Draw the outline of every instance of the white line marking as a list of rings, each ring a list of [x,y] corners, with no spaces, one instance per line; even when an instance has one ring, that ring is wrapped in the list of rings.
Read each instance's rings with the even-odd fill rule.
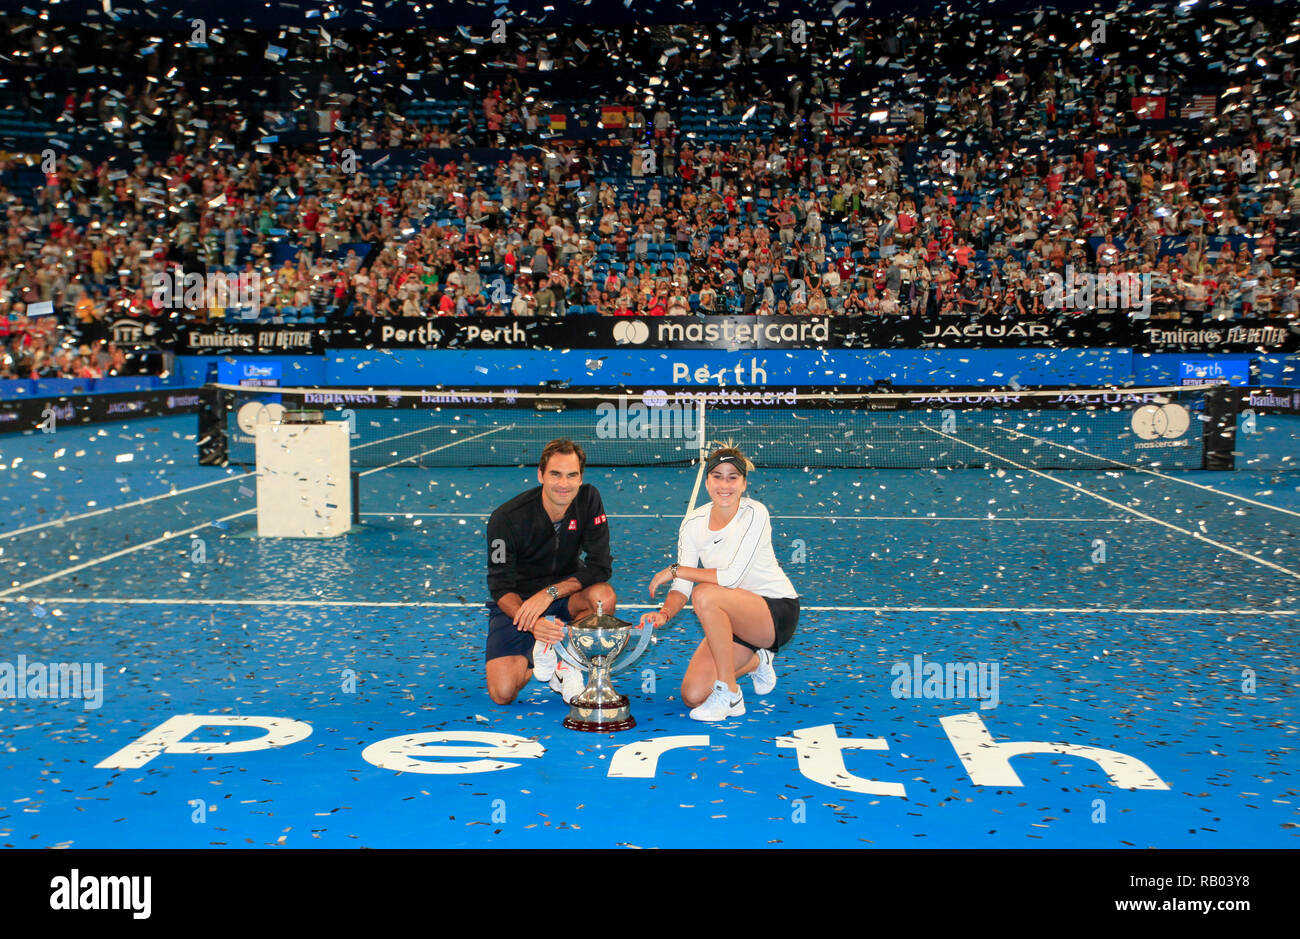
[[[559,392],[497,392],[479,389],[474,391],[474,396],[502,399],[508,403],[529,401],[533,399],[551,400],[555,399],[613,401],[624,395],[640,399],[644,392],[632,391],[629,395],[626,389],[618,393],[565,391]],[[432,388],[413,390],[397,388],[370,388],[277,386],[264,391],[291,394],[354,393],[395,395],[400,398],[429,394],[453,395],[451,390]],[[820,392],[797,393],[780,392],[781,400],[848,401],[929,397],[929,393],[905,392]],[[1212,384],[1188,386],[1126,387],[1095,388],[1078,394],[1124,394],[1131,395],[1165,393],[1186,394],[1218,387]],[[1000,397],[1011,393],[1010,389],[965,391],[959,393],[963,398]],[[1014,392],[1025,398],[1048,398],[1065,393],[1060,390],[1040,390],[1027,389]],[[707,406],[710,392],[693,392],[679,388],[677,394],[690,395],[691,401],[676,400],[684,404],[699,402]],[[238,392],[249,390],[245,386],[211,383],[205,387]],[[440,407],[453,408],[458,402],[445,402]]]
[[[854,521],[961,521],[984,522],[1120,522],[1126,524],[1134,524],[1143,521],[1122,517],[1004,517],[930,516],[860,516],[802,515],[771,515],[774,520]],[[488,518],[491,513],[454,513],[389,511],[385,512],[360,512],[360,517],[377,517],[392,518],[415,517]],[[676,519],[675,515],[629,513],[625,514],[608,514],[609,519]]]
[[[243,479],[256,475],[253,470],[209,482],[144,498],[125,504],[107,507],[75,515],[70,515],[6,532],[0,532],[0,539],[8,538],[53,526],[59,526],[68,523],[113,512],[132,508],[159,500],[175,497],[209,487]],[[357,450],[386,443],[412,434],[425,432],[427,427],[416,431],[407,432],[367,443],[359,444],[352,449]]]
[[[64,576],[191,533],[210,527],[213,523],[209,521],[178,532],[170,532],[162,536],[107,555],[92,559],[83,563],[0,591],[0,598]],[[386,466],[378,467],[361,474],[380,471],[429,453],[497,432],[506,428],[496,428],[477,435],[453,442]],[[253,508],[222,517],[214,521],[222,522],[252,514],[258,510]]]
[[[380,467],[376,467],[359,473],[358,476],[365,476],[388,469],[419,458],[425,455],[436,452],[492,434],[515,428],[515,424],[510,424],[488,430],[482,433],[450,442]]]
[[[236,598],[203,598],[43,597],[0,597],[0,603],[39,603],[43,605],[100,604],[203,606],[250,606],[341,607],[483,609],[485,602],[345,600],[303,600]],[[1118,614],[1139,615],[1202,615],[1287,617],[1300,616],[1300,610],[1177,608],[1081,607],[980,607],[801,605],[801,611],[829,612],[910,613]],[[618,603],[618,609],[641,610],[658,609],[662,604]]]
[[[1300,573],[1249,553],[1214,540],[1198,532],[1185,529],[1144,513],[1074,484],[1054,477],[1039,470],[1028,467],[974,444],[937,430],[921,422],[922,428],[945,438],[965,445],[1016,467],[1067,487],[1170,529],[1257,563],[1300,580]]]
[[[1009,428],[992,425],[986,425],[998,430],[1076,452],[1091,457],[1107,461],[1131,471],[1145,473],[1217,494],[1234,501],[1239,501],[1293,516],[1300,517],[1300,511],[1290,509],[1261,502],[1248,497],[1234,494],[1200,483],[1165,474],[1155,470],[1122,462],[1109,457],[1102,457],[1066,444],[1062,444]]]
[[[0,590],[0,598],[49,581],[68,574],[77,572],[110,560],[118,558],[181,536],[211,527],[212,522],[206,522],[178,532],[170,532],[162,536],[83,563],[4,590]],[[256,509],[249,509],[214,520],[222,522],[254,513]]]
[[[350,449],[355,450],[360,450],[364,448],[378,445],[422,433],[426,433],[434,429],[443,429],[443,427],[448,425],[435,425],[418,428],[414,430],[397,434],[371,442],[360,444]]]
[[[254,474],[250,472],[213,481],[137,500],[133,502],[104,508],[76,515],[72,515],[6,532],[0,532],[0,539],[7,538],[49,527],[117,511],[136,507],[154,501],[178,496],[201,489],[245,478]]]

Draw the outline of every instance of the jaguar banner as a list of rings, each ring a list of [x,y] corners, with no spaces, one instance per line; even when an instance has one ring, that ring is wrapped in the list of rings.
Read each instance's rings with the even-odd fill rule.
[[[620,348],[729,350],[991,348],[1130,348],[1145,352],[1247,352],[1282,353],[1300,350],[1300,326],[1279,320],[1202,321],[1199,317],[1156,321],[1130,318],[1122,313],[1003,318],[997,315],[913,317],[765,316],[616,317],[612,316],[384,318],[335,322],[328,344],[330,348],[436,349],[613,349]]]

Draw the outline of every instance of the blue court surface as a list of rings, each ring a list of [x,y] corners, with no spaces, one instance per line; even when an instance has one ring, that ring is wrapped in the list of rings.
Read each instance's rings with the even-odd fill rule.
[[[1260,451],[1235,472],[1032,471],[1008,465],[966,470],[757,470],[749,491],[772,511],[774,550],[803,598],[798,634],[776,659],[777,690],[760,698],[744,677],[748,714],[716,725],[690,721],[678,697],[681,675],[701,633],[687,610],[615,685],[630,696],[638,727],[616,735],[578,734],[560,726],[568,707],[537,683],[512,706],[496,707],[484,692],[486,514],[537,479],[533,469],[373,469],[361,479],[362,524],[338,540],[258,540],[253,477],[243,468],[198,467],[193,416],[0,437],[0,664],[86,663],[89,681],[79,696],[54,697],[29,684],[0,698],[0,845],[28,847],[762,847],[1294,847],[1300,844],[1295,663],[1300,612],[1300,477],[1289,454]],[[693,467],[587,470],[610,515],[620,611],[628,620],[653,607],[646,585],[670,557],[696,474]]]

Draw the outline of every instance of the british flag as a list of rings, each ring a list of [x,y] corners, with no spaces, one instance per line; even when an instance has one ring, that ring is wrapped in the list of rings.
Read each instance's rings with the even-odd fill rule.
[[[838,102],[833,102],[832,104],[823,108],[832,125],[837,128],[853,123],[855,115],[853,109]]]

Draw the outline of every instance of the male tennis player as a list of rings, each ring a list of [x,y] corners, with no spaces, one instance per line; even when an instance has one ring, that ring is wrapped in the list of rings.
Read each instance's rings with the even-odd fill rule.
[[[608,583],[612,570],[608,525],[599,492],[581,479],[586,464],[583,448],[568,439],[556,439],[545,447],[539,460],[538,479],[540,486],[517,496],[492,512],[487,528],[489,559],[487,580],[491,596],[486,654],[486,675],[489,695],[496,704],[510,704],[534,673],[569,702],[585,685],[578,670],[558,660],[552,645],[564,638],[563,624],[601,609],[608,615],[615,612],[616,595]]]
[[[745,714],[744,699],[736,678],[752,672],[755,692],[764,696],[776,687],[773,655],[791,640],[797,626],[800,605],[793,586],[776,561],[772,546],[770,517],[765,505],[745,496],[752,463],[735,447],[724,447],[714,451],[705,461],[705,485],[711,501],[688,514],[679,529],[678,562],[656,574],[650,584],[650,596],[670,580],[673,584],[660,610],[643,614],[640,623],[662,627],[678,613],[690,598],[705,635],[688,665],[681,688],[682,701],[692,708],[690,718],[711,722]]]

